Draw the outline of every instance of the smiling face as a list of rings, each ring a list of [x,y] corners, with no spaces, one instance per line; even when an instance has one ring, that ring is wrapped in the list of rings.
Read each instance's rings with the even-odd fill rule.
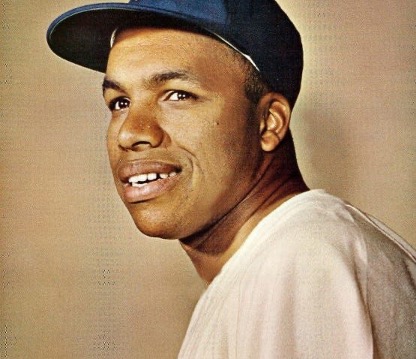
[[[104,98],[112,114],[108,132],[108,152],[117,190],[139,229],[147,235],[168,238],[184,238],[209,227],[229,212],[245,198],[255,183],[263,160],[263,155],[260,144],[259,125],[250,102],[244,92],[245,71],[227,46],[209,37],[178,30],[144,28],[127,30],[119,34],[110,54],[104,85]]]

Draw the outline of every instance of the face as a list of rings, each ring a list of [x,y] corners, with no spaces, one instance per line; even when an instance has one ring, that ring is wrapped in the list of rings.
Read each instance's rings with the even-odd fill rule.
[[[257,177],[262,158],[259,136],[259,125],[252,113],[253,109],[244,92],[245,72],[229,48],[217,41],[205,36],[177,30],[144,28],[127,30],[119,34],[110,54],[103,87],[105,101],[111,112],[107,143],[110,162],[117,190],[138,228],[146,235],[167,238],[184,238],[208,228],[229,212],[246,197]]]

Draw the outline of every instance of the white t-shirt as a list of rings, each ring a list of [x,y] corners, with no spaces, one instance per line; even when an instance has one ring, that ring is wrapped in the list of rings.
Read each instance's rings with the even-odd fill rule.
[[[188,359],[221,358],[236,359],[289,358],[368,359],[372,358],[403,359],[416,358],[416,253],[408,244],[378,221],[337,198],[319,190],[313,190],[296,196],[283,204],[262,220],[209,286],[197,304],[178,358]]]

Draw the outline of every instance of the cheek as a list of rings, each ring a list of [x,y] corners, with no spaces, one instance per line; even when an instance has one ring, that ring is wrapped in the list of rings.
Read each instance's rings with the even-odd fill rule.
[[[195,153],[200,166],[205,173],[211,179],[215,179],[215,186],[222,187],[221,184],[228,185],[232,183],[246,182],[252,179],[258,167],[261,156],[261,151],[258,130],[251,120],[247,120],[247,112],[240,112],[236,111],[232,116],[230,113],[224,113],[215,121],[210,121],[206,127],[199,133],[196,142]]]
[[[112,168],[113,169],[118,160],[119,153],[118,140],[117,138],[118,134],[118,127],[112,122],[110,122],[109,126],[108,126],[106,139],[108,156],[109,158],[110,164]]]

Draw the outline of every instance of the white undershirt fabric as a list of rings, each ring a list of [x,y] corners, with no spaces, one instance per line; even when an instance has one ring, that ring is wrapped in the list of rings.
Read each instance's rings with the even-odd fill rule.
[[[289,358],[368,359],[372,358],[393,359],[405,359],[416,358],[416,253],[408,244],[378,221],[339,199],[321,190],[313,190],[296,196],[283,204],[262,220],[209,286],[197,304],[178,358],[195,359],[248,359]]]

